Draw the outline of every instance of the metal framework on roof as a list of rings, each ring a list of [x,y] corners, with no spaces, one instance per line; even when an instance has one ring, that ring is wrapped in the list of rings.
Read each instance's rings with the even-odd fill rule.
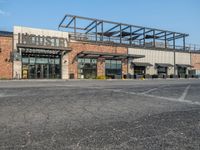
[[[59,25],[59,29],[64,29],[69,32],[70,32],[71,39],[84,41],[99,42],[110,44],[117,44],[124,45],[132,47],[136,46],[151,48],[149,47],[155,48],[176,49],[183,50],[187,50],[186,44],[186,37],[189,36],[188,34],[157,29],[127,24],[109,21],[97,19],[78,16],[77,16],[66,14],[62,20]]]

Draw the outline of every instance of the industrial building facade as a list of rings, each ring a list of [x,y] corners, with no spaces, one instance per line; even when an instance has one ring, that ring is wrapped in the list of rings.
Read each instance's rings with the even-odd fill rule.
[[[95,19],[69,15],[65,15],[59,26],[63,31],[57,31],[31,28],[27,27],[15,26],[13,32],[0,32],[0,79],[88,79],[107,78],[111,79],[132,78],[172,78],[177,77],[181,78],[194,77],[199,75],[200,65],[200,49],[195,50],[190,47],[187,47],[185,40],[188,35],[180,33],[137,26],[130,25]]]

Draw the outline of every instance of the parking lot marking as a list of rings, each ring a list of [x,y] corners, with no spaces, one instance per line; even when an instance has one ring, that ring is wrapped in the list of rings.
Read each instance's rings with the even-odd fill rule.
[[[185,100],[185,98],[187,94],[190,87],[190,86],[191,85],[187,86],[181,97],[181,100],[180,98],[178,99],[166,97],[153,95],[149,94],[144,94],[144,92],[142,93],[129,92],[120,90],[112,89],[114,90],[109,90],[109,91],[122,93],[136,95],[149,97],[153,98],[162,99],[175,102],[187,103],[193,105],[200,105],[200,102],[196,101],[192,102],[194,101],[189,100]]]
[[[169,85],[161,85],[161,86],[148,90],[138,94],[147,94],[151,92],[155,91],[161,88],[167,87]]]
[[[8,94],[0,93],[0,98],[11,97],[15,97],[19,95],[14,94],[16,95],[12,94]]]
[[[181,99],[182,100],[178,99],[165,97],[152,95],[148,94],[142,94],[145,96],[153,98],[164,99],[170,101],[179,102],[186,103],[194,105],[200,105],[200,102],[196,102],[198,101],[194,102],[189,100]]]
[[[154,88],[152,89],[151,89],[141,93],[139,94],[147,94],[158,89],[159,88]]]
[[[180,97],[179,100],[182,101],[184,100],[187,95],[188,92],[190,87],[192,86],[190,85],[188,85],[185,89],[183,93]]]

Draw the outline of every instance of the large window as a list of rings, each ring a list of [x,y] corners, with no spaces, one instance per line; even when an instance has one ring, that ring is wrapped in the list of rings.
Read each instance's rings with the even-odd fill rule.
[[[144,66],[134,66],[134,75],[145,75],[145,73],[146,67]]]
[[[57,79],[61,78],[61,71],[60,56],[52,58],[45,57],[39,56],[41,55],[34,56],[30,55],[32,56],[23,56],[22,59],[22,78],[25,79]]]
[[[187,68],[185,67],[179,67],[177,68],[178,72],[178,75],[179,77],[184,78],[185,77],[187,72]]]
[[[122,62],[119,60],[106,60],[105,63],[105,67],[106,77],[109,78],[121,78],[122,76]]]
[[[157,68],[157,72],[159,77],[166,77],[167,73],[168,75],[167,69],[168,71],[168,67],[158,66]]]
[[[84,58],[78,58],[78,78],[81,79],[95,79],[97,75],[97,61],[96,59]]]

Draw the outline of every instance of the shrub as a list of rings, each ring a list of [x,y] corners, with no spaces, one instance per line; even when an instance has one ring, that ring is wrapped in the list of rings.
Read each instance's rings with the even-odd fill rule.
[[[103,80],[105,80],[107,78],[103,75],[99,76],[97,76],[96,79]]]
[[[8,78],[4,77],[0,77],[0,80],[8,80]]]

